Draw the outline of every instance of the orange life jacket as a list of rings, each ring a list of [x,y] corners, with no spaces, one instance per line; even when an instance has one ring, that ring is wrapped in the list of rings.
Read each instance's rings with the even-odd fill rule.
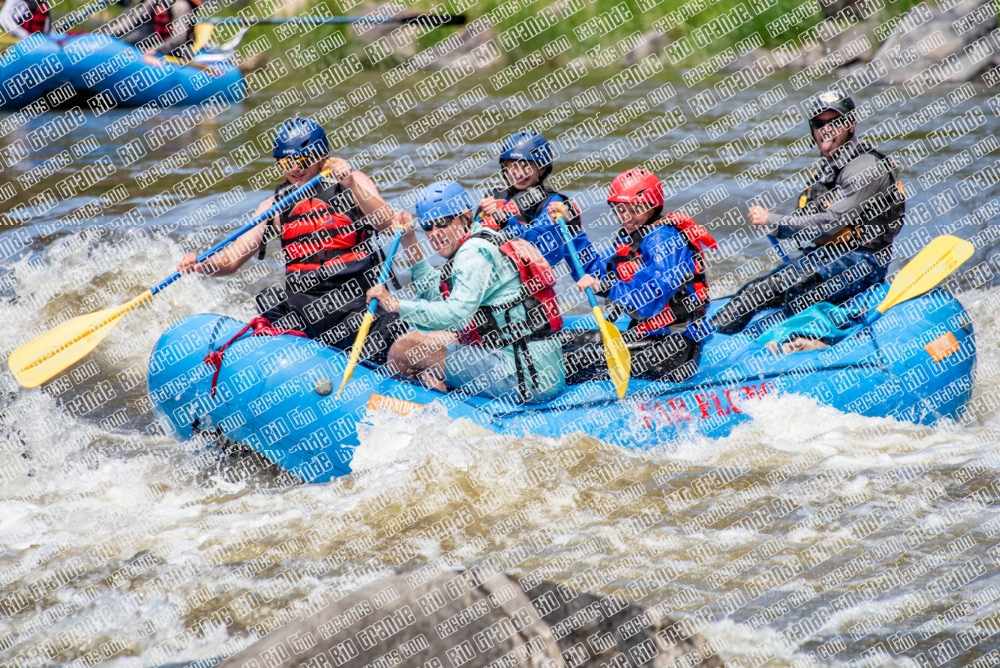
[[[557,280],[551,266],[538,249],[523,239],[509,239],[504,233],[485,227],[473,235],[470,231],[461,241],[460,246],[472,238],[483,239],[494,245],[516,268],[521,286],[521,294],[514,301],[500,305],[481,306],[469,324],[458,334],[463,343],[494,348],[522,343],[529,340],[547,337],[555,334],[562,329],[563,323],[554,288]],[[442,268],[441,294],[446,300],[451,292],[451,259]],[[524,305],[527,321],[511,323],[510,311],[519,305]],[[504,313],[504,321],[508,324],[500,326],[499,313]]]

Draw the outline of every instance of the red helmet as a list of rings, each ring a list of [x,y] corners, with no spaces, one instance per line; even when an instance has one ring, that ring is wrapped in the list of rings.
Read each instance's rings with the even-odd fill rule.
[[[664,197],[662,183],[656,175],[643,168],[635,168],[619,174],[612,182],[609,189],[607,200],[608,204],[621,203],[635,203],[644,202],[655,208],[664,206]]]

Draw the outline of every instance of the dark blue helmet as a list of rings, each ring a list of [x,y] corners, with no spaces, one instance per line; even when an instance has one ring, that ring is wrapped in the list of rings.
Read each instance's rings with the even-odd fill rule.
[[[503,143],[503,150],[499,158],[501,162],[507,160],[522,160],[538,164],[546,174],[551,170],[553,162],[553,147],[541,134],[529,131],[520,131],[506,138]]]
[[[273,146],[273,154],[275,158],[295,157],[310,154],[325,155],[329,154],[329,145],[326,134],[322,127],[311,119],[298,117],[287,121],[280,126],[275,136]]]

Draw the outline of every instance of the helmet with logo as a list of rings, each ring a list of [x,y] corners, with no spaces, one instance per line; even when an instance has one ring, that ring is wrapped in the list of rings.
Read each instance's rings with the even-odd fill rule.
[[[327,155],[329,151],[329,145],[326,134],[322,127],[312,119],[296,117],[285,122],[280,126],[275,136],[273,144],[273,154],[276,159],[280,158],[295,157],[312,154],[319,155]]]
[[[456,216],[472,209],[473,203],[467,191],[459,183],[452,181],[438,181],[426,187],[415,205],[415,210],[419,223],[428,223],[433,221]]]
[[[659,178],[654,174],[643,168],[634,168],[626,171],[618,175],[610,184],[607,200],[608,204],[623,203],[645,203],[655,208],[662,207],[664,203],[663,185]]]
[[[827,123],[816,121],[817,116],[827,111],[833,111],[845,119],[845,123],[854,123],[853,113],[856,107],[851,97],[845,93],[835,89],[830,89],[819,93],[809,99],[809,114],[807,120],[811,134]],[[853,127],[849,136],[853,137]]]
[[[848,115],[855,110],[855,104],[850,96],[836,89],[830,89],[819,93],[810,99],[809,119],[810,119],[826,111],[834,111],[844,116]]]
[[[531,131],[520,131],[511,135],[504,140],[502,151],[499,158],[500,162],[507,161],[522,160],[539,165],[544,170],[550,170],[553,162],[553,148],[549,141],[542,135]]]

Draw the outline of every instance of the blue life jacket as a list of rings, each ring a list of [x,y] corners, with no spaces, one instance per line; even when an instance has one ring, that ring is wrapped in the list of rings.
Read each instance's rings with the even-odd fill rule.
[[[536,194],[546,194],[545,186],[536,186],[523,191],[519,191],[511,197],[507,197],[508,191],[495,192],[493,196],[504,203],[502,207],[507,214],[506,220],[497,221],[505,233],[511,238],[521,238],[533,244],[553,267],[561,261],[567,261],[575,279],[579,279],[568,256],[564,240],[557,224],[551,221],[545,211],[552,202],[562,202],[576,214],[567,219],[567,225],[573,235],[573,244],[586,272],[595,259],[596,255],[581,225],[575,222],[580,219],[578,210],[568,197],[557,192],[549,192],[538,208],[534,208],[538,199]],[[527,210],[535,210],[536,214],[530,218]]]

